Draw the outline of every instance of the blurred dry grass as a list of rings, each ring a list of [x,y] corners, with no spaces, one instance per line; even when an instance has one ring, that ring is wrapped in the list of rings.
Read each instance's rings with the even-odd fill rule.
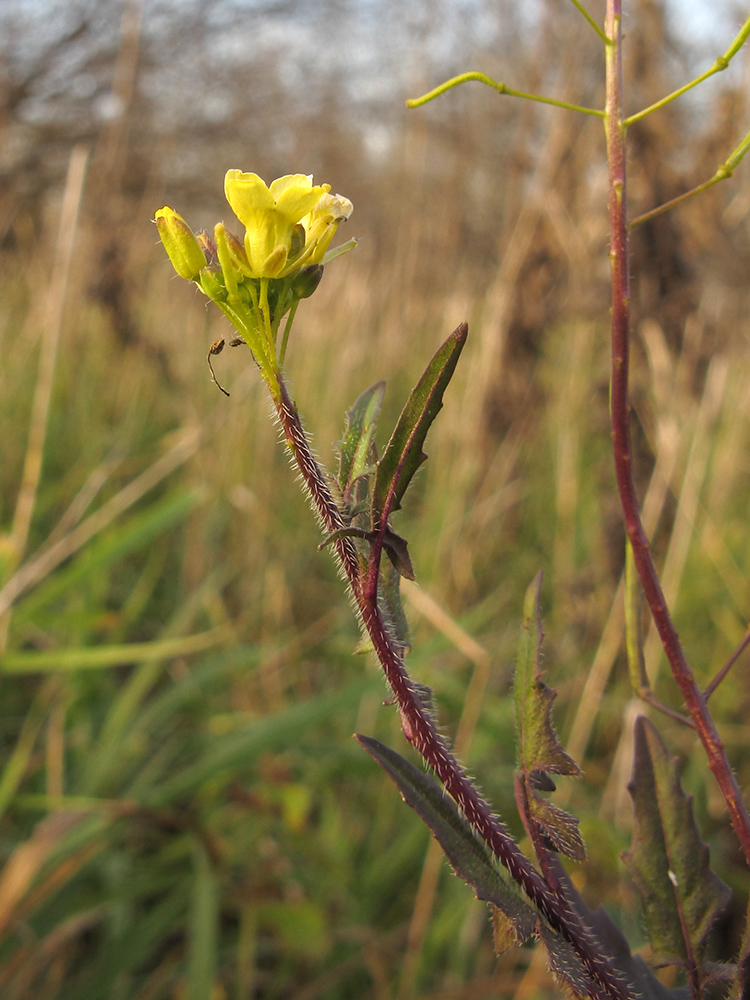
[[[173,278],[148,220],[165,200],[198,226],[221,218],[220,177],[232,165],[272,176],[307,164],[203,141],[200,176],[170,174],[171,138],[155,144],[144,167],[136,65],[138,22],[125,20],[117,65],[126,115],[87,142],[70,153],[67,187],[15,198],[3,201],[0,289],[0,444],[2,540],[0,770],[0,993],[7,998],[285,998],[538,996],[550,988],[536,958],[517,952],[495,963],[483,908],[445,870],[427,836],[348,738],[356,728],[401,746],[398,726],[371,664],[350,655],[358,638],[342,590],[280,448],[259,381],[240,349],[216,360],[228,400],[208,381],[204,352],[225,327],[186,284]],[[320,145],[298,154],[356,203],[348,233],[363,237],[356,252],[331,265],[317,294],[300,309],[288,363],[293,390],[323,460],[329,462],[348,405],[371,382],[386,377],[385,431],[437,343],[464,317],[470,322],[470,341],[429,442],[430,458],[402,516],[421,587],[405,589],[414,628],[413,674],[435,687],[442,720],[502,815],[512,823],[513,734],[507,694],[523,590],[543,567],[548,679],[559,691],[557,722],[587,778],[565,794],[588,835],[591,860],[576,877],[640,941],[637,907],[617,859],[627,840],[630,700],[621,640],[622,537],[609,455],[605,186],[599,124],[465,90],[400,122],[388,158],[378,165],[348,145],[343,120],[319,107]],[[748,600],[747,457],[750,444],[747,179],[742,170],[733,181],[677,214],[644,227],[635,240],[634,417],[645,513],[691,663],[706,683],[746,632]],[[717,93],[703,128],[674,109],[633,129],[631,197],[635,214],[709,175],[739,136],[746,108],[740,88]],[[511,52],[516,84],[596,103],[598,58],[575,19],[556,12],[532,45]],[[689,734],[664,722],[666,736],[687,760],[686,774],[720,874],[743,894],[748,890],[719,801]],[[628,41],[633,104],[647,104],[670,87],[659,6],[637,4]],[[713,699],[743,786],[750,785],[747,668],[742,661]],[[646,656],[661,699],[677,705],[652,636]]]

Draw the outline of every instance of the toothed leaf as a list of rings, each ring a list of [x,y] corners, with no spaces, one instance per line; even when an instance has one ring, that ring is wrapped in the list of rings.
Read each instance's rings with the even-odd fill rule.
[[[592,978],[570,944],[558,934],[542,923],[539,935],[547,954],[548,966],[554,977],[567,995],[578,1000],[591,996]]]
[[[580,775],[580,769],[560,744],[552,724],[551,713],[556,692],[544,684],[541,673],[541,650],[543,635],[539,604],[539,598],[542,576],[539,572],[528,588],[524,601],[523,624],[514,679],[514,689],[518,743],[518,764],[525,776],[537,771],[563,775]]]
[[[585,847],[579,829],[579,821],[569,813],[536,794],[528,796],[530,815],[537,824],[553,849],[577,861],[584,861],[586,856]]]
[[[348,496],[353,482],[365,473],[371,463],[371,451],[376,422],[382,403],[386,383],[381,381],[375,384],[363,392],[347,412],[344,438],[337,446],[339,458],[338,482],[342,493]]]
[[[706,940],[712,924],[728,903],[732,892],[709,867],[709,847],[702,841],[694,819],[691,796],[682,791],[676,759],[671,756],[653,724],[643,716],[636,719],[633,774],[628,787],[633,801],[635,813],[632,848],[621,856],[635,882],[641,897],[647,931],[654,952],[683,962],[691,952],[700,969],[704,956]]]
[[[549,774],[578,776],[581,770],[560,744],[552,724],[551,712],[556,693],[544,684],[541,674],[541,650],[543,635],[539,605],[539,598],[542,576],[540,572],[527,590],[524,605],[524,617],[514,680],[514,689],[519,773],[526,789],[525,799],[528,811],[527,820],[535,823],[547,839],[551,848],[576,860],[585,859],[585,850],[576,818],[539,795],[540,791],[554,790],[555,786]]]
[[[390,514],[400,508],[400,502],[414,474],[427,457],[422,448],[428,430],[442,406],[442,396],[453,374],[468,333],[468,327],[464,322],[448,338],[435,354],[409,397],[381,459],[377,465],[371,511],[372,527],[377,530],[388,518]]]
[[[519,933],[514,919],[509,916],[499,907],[492,903],[488,903],[491,915],[493,934],[493,944],[495,955],[499,957],[512,948],[524,943],[536,930],[530,931],[525,940],[519,940]]]
[[[357,735],[358,742],[380,765],[397,785],[403,799],[424,821],[442,847],[455,873],[469,884],[476,897],[497,907],[510,923],[515,945],[525,942],[536,929],[537,915],[498,870],[484,844],[477,839],[467,821],[461,817],[457,808],[438,783],[395,752],[373,738]],[[506,925],[502,932],[502,940],[506,940],[510,933]]]

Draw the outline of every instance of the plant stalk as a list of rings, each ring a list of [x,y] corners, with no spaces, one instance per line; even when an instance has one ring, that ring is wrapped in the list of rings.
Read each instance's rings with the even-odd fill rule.
[[[626,128],[623,118],[621,0],[607,0],[605,30],[609,40],[606,49],[606,116],[605,121],[610,183],[609,206],[611,239],[612,309],[611,331],[612,339],[611,416],[615,471],[627,534],[631,544],[636,568],[669,664],[707,755],[708,764],[718,783],[728,807],[732,824],[750,866],[750,816],[704,697],[688,665],[664,597],[643,526],[634,482],[628,394],[629,366],[630,302],[629,245],[626,194]]]
[[[366,584],[367,570],[361,562],[353,538],[340,534],[331,543],[352,591],[362,624],[368,634],[397,702],[405,736],[435,772],[446,789],[496,857],[556,931],[570,944],[591,976],[590,994],[594,1000],[632,1000],[632,992],[613,968],[608,957],[570,904],[550,887],[520,849],[473,784],[439,732],[408,674],[402,657],[388,631],[377,603],[377,596],[369,593]],[[328,481],[312,451],[297,411],[281,374],[277,374],[277,384],[272,395],[287,445],[295,460],[316,513],[326,534],[330,535],[346,527]]]

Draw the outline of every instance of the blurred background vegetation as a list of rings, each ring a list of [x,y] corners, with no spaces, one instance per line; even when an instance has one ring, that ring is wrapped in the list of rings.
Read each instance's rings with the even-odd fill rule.
[[[323,461],[330,462],[346,408],[373,380],[387,378],[384,435],[430,355],[459,320],[470,321],[470,340],[428,445],[429,459],[396,528],[408,537],[420,585],[404,588],[413,629],[412,675],[434,687],[442,723],[497,809],[520,838],[512,796],[513,734],[508,693],[524,588],[543,568],[546,660],[561,737],[586,774],[557,793],[581,819],[591,858],[574,876],[591,903],[604,902],[637,946],[643,943],[634,891],[617,858],[629,838],[630,731],[641,704],[631,699],[621,640],[622,531],[609,452],[606,179],[600,121],[505,98],[473,84],[408,114],[403,101],[470,67],[521,88],[602,106],[603,52],[571,4],[504,0],[245,0],[2,0],[0,23],[0,992],[4,1000],[194,1000],[533,997],[555,992],[531,950],[494,959],[486,911],[448,871],[424,828],[350,736],[356,729],[406,749],[374,664],[352,653],[359,638],[346,597],[282,452],[260,381],[243,351],[228,351],[214,361],[229,400],[209,382],[205,351],[228,328],[186,283],[174,279],[150,218],[166,202],[200,229],[228,215],[221,180],[230,166],[273,176],[308,171],[356,204],[342,237],[360,236],[358,250],[330,266],[318,293],[300,309],[287,362],[292,386]],[[706,683],[744,636],[748,617],[750,426],[750,176],[744,167],[733,180],[639,230],[634,241],[634,423],[645,516],[692,667]],[[631,213],[639,214],[710,176],[748,128],[748,62],[745,53],[698,95],[643,121],[631,131]],[[695,29],[653,0],[628,3],[626,84],[631,113],[682,83],[727,47],[740,21],[734,8],[694,3]],[[684,767],[717,872],[737,890],[716,953],[730,958],[749,885],[719,796],[689,730],[657,720]],[[743,785],[750,788],[750,688],[742,660],[711,702]],[[659,697],[680,707],[651,634],[647,660]]]

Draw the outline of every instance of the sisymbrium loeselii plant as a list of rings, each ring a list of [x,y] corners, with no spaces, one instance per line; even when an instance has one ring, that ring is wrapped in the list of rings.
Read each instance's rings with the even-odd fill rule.
[[[400,577],[414,578],[407,542],[393,529],[392,520],[425,456],[423,446],[467,339],[468,327],[462,323],[438,349],[412,391],[381,455],[373,439],[385,387],[381,381],[363,392],[348,411],[335,472],[324,471],[313,452],[282,370],[298,303],[316,290],[326,263],[355,246],[355,239],[331,248],[338,226],[352,214],[352,203],[302,174],[281,177],[268,186],[255,174],[230,169],[225,180],[226,198],[246,231],[241,239],[218,223],[212,236],[193,232],[179,214],[166,207],[155,213],[159,234],[178,275],[194,283],[227,317],[238,334],[229,344],[246,343],[269,391],[287,446],[297,466],[325,537],[348,584],[363,630],[393,692],[404,733],[437,780],[373,738],[358,734],[357,740],[394,781],[404,799],[429,827],[457,873],[490,908],[497,953],[535,937],[544,946],[551,971],[570,996],[614,1000],[725,995],[737,1000],[750,996],[750,931],[746,926],[735,963],[718,965],[707,960],[711,925],[728,904],[731,890],[713,873],[675,762],[652,721],[643,716],[636,721],[631,793],[635,814],[633,843],[622,857],[638,889],[654,960],[677,967],[685,984],[675,989],[663,985],[602,909],[594,911],[580,898],[560,861],[560,855],[581,863],[586,854],[576,819],[550,800],[555,775],[578,776],[580,768],[559,743],[550,717],[555,694],[541,679],[540,573],[527,590],[514,684],[517,739],[516,801],[535,859],[526,856],[467,774],[437,727],[431,691],[409,676],[405,661],[410,641],[399,592]],[[686,708],[681,720],[693,729],[724,798],[739,845],[750,864],[750,815],[708,708],[709,697],[736,659],[736,653],[705,691],[699,687],[675,631],[643,529],[632,471],[628,393],[630,324],[629,233],[633,227],[731,175],[750,144],[748,135],[706,183],[632,221],[627,218],[626,137],[628,128],[729,64],[750,33],[750,17],[730,47],[705,73],[651,107],[629,117],[623,114],[621,0],[608,0],[604,27],[572,0],[606,48],[606,102],[601,110],[516,91],[478,72],[465,73],[410,104],[416,106],[467,80],[478,80],[502,94],[536,100],[602,118],[609,162],[612,300],[611,420],[615,471],[626,531],[626,636],[631,674],[638,694],[656,710],[676,715],[656,701],[643,668],[637,609],[642,589]],[[210,346],[208,361],[225,346],[223,338]]]

